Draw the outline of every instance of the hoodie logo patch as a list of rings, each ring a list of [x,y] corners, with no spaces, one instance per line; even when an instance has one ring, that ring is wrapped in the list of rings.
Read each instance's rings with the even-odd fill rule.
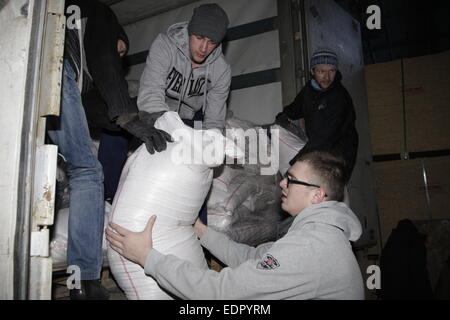
[[[268,254],[267,253],[265,257],[262,261],[258,262],[257,269],[270,270],[272,270],[278,268],[280,265],[278,261],[272,255]]]
[[[177,94],[181,94],[181,91],[184,86],[186,79],[182,74],[182,73],[177,70],[174,67],[168,75],[167,80],[166,78],[167,90],[174,92]],[[205,79],[205,75],[200,75],[197,79],[190,78],[187,85],[188,86],[187,91],[187,97],[200,96],[204,94]],[[208,79],[208,83],[212,82]],[[186,87],[185,90],[186,92]]]

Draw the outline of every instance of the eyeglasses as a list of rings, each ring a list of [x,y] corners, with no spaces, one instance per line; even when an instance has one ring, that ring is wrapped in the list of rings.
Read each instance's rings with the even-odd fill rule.
[[[318,185],[312,184],[302,181],[293,179],[290,179],[287,172],[284,174],[284,178],[287,179],[287,186],[288,188],[290,183],[295,184],[303,185],[306,186],[311,187],[322,188]]]

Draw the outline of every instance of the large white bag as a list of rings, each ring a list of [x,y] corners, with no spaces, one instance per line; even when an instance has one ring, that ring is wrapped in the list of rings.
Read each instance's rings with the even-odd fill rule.
[[[253,194],[257,191],[257,185],[252,181],[247,179],[249,176],[242,170],[235,170],[242,174],[234,176],[234,178],[228,182],[220,177],[214,179],[210,194],[207,201],[208,215],[208,225],[219,231],[225,231],[231,222],[232,221],[232,217],[236,209]],[[228,168],[225,171],[234,170]]]
[[[226,139],[221,135],[222,139],[210,140],[208,131],[196,132],[183,124],[177,113],[167,112],[158,119],[155,126],[171,134],[176,142],[168,143],[166,151],[150,155],[143,144],[128,159],[124,167],[117,192],[113,204],[110,220],[128,229],[138,232],[144,229],[151,215],[156,214],[157,218],[153,230],[153,247],[164,254],[172,254],[191,262],[196,266],[206,270],[207,266],[201,246],[193,230],[192,225],[195,221],[211,185],[213,174],[211,167],[220,165],[223,161],[224,154],[230,151],[236,152],[233,145],[226,144]],[[109,247],[108,256],[110,268],[117,282],[125,293],[128,299],[169,299],[173,298],[163,291],[153,279],[145,274],[143,268],[119,255]],[[205,161],[199,164],[197,154],[212,144],[224,151],[222,158],[218,157],[215,161]],[[198,164],[189,164],[180,162],[180,147],[189,147],[193,152],[192,157],[196,157]],[[179,134],[178,130],[184,130],[184,134]],[[215,150],[218,155],[220,150]]]

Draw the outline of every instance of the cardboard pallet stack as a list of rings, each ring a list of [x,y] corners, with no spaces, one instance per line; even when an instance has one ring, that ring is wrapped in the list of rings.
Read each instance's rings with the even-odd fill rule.
[[[450,51],[442,53],[367,66],[365,71],[367,84],[372,150],[374,156],[388,156],[400,159],[412,158],[408,160],[379,161],[374,163],[377,196],[383,244],[399,220],[407,218],[414,220],[441,219],[450,218],[450,207],[446,202],[450,194],[450,156],[448,156],[450,148]],[[426,174],[427,184],[424,180],[424,169]]]
[[[365,71],[367,86],[372,149],[375,162],[373,163],[379,214],[382,243],[383,247],[392,231],[400,220],[409,219],[417,225],[426,222],[437,226],[449,223],[450,215],[450,51],[437,54],[366,66]],[[448,246],[441,249],[443,257],[450,254]]]

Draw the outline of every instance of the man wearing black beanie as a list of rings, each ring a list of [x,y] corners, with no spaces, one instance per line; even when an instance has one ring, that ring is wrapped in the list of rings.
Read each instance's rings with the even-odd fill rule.
[[[202,4],[195,9],[190,21],[177,23],[169,27],[165,34],[159,34],[151,46],[147,59],[146,66],[141,77],[138,99],[139,117],[143,119],[148,119],[147,125],[152,127],[156,119],[166,111],[176,111],[187,125],[194,127],[194,121],[202,121],[202,129],[215,129],[222,131],[225,125],[226,106],[231,80],[231,70],[222,52],[221,43],[226,34],[229,22],[227,14],[218,4]],[[166,150],[166,140],[158,140],[156,151]],[[206,212],[203,208],[200,216],[203,222],[206,222]]]
[[[216,4],[204,4],[195,9],[192,17],[188,25],[188,32],[189,36],[195,35],[198,36],[208,38],[215,44],[219,44],[225,36],[229,22],[228,18],[226,14],[221,7]]]
[[[141,77],[138,101],[138,107],[141,112],[152,114],[168,111],[177,111],[182,119],[191,121],[196,120],[203,120],[203,129],[217,129],[222,130],[224,127],[226,111],[226,101],[228,97],[231,78],[231,70],[223,55],[221,43],[226,34],[229,21],[227,15],[223,9],[216,4],[203,4],[195,9],[189,22],[177,23],[169,27],[165,34],[159,34],[151,46],[147,60],[147,64]]]

